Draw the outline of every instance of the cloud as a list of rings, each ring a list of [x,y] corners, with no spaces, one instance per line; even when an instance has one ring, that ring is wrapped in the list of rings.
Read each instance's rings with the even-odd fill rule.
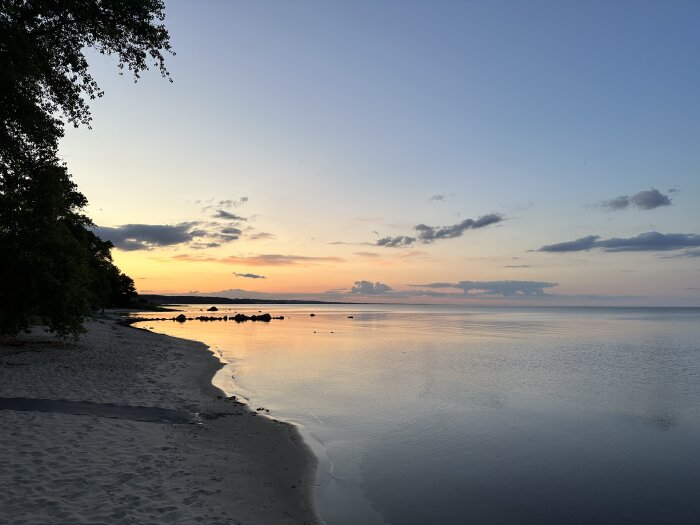
[[[219,202],[219,204],[223,207],[237,207],[242,205],[248,202],[249,198],[247,196],[243,196],[238,199],[234,200],[228,199],[230,200],[224,200]]]
[[[212,221],[190,221],[171,225],[145,224],[128,224],[115,227],[97,226],[94,231],[102,239],[111,241],[117,249],[124,251],[151,250],[157,248],[164,248],[180,245],[184,245],[197,250],[220,247],[224,244],[240,239],[243,235],[242,230],[235,227],[230,223],[223,224]]]
[[[700,235],[694,234],[664,234],[656,232],[647,232],[631,238],[613,238],[597,242],[598,246],[603,248],[607,252],[638,251],[671,251],[686,248],[700,246]]]
[[[584,237],[571,241],[563,242],[550,245],[546,245],[537,250],[543,252],[564,252],[585,251],[594,248],[596,242],[600,237],[596,235],[592,235]]]
[[[275,239],[276,237],[275,235],[270,233],[264,232],[259,232],[249,235],[247,238],[251,240],[260,240]]]
[[[663,194],[654,187],[649,190],[641,191],[631,196],[623,195],[600,203],[598,206],[609,211],[616,211],[628,208],[630,206],[634,206],[642,210],[651,210],[663,206],[670,206],[672,202],[671,198],[667,195]]]
[[[505,268],[529,268],[532,266],[528,265],[506,265]]]
[[[696,257],[700,257],[700,249],[694,249],[690,250],[687,250],[684,252],[673,256],[676,257],[681,257],[683,258],[688,257],[692,258]]]
[[[252,273],[241,273],[233,272],[233,275],[238,277],[254,279],[266,279],[266,276],[256,274]]]
[[[128,224],[117,227],[96,227],[95,232],[101,239],[109,241],[117,248],[124,251],[149,250],[158,247],[166,247],[190,242],[199,235],[200,231],[193,228],[198,223],[188,222],[175,225]]]
[[[381,255],[373,252],[359,251],[354,253],[356,254],[355,255],[366,258],[377,258],[381,257]]]
[[[360,246],[374,246],[374,244],[373,243],[365,242],[357,242],[337,241],[333,241],[328,243],[330,245],[339,245]]]
[[[413,237],[403,236],[390,237],[392,236],[388,236],[378,239],[376,242],[376,246],[391,247],[395,247],[410,246],[417,240]]]
[[[614,211],[623,209],[627,208],[630,204],[630,198],[627,196],[620,196],[613,199],[601,202],[600,206],[610,211]]]
[[[185,262],[211,262],[225,264],[251,266],[308,266],[318,264],[344,262],[344,259],[337,257],[319,257],[292,255],[272,254],[263,254],[246,256],[206,257],[187,254],[180,254],[172,257],[172,259]]]
[[[351,294],[368,295],[381,295],[393,291],[391,287],[383,283],[379,282],[372,283],[371,281],[361,280],[363,281],[356,281],[350,291]]]
[[[656,189],[652,188],[652,189],[640,192],[631,197],[631,203],[643,210],[650,210],[662,206],[668,206],[672,204],[672,200],[668,196],[663,194]]]
[[[562,252],[585,251],[592,249],[601,249],[606,252],[614,253],[619,252],[654,251],[671,251],[700,247],[700,234],[664,234],[653,231],[640,234],[630,238],[613,238],[600,240],[599,236],[592,235],[573,241],[544,246],[536,251],[547,252]],[[685,253],[694,253],[693,249]]]
[[[228,199],[220,200],[210,199],[203,201],[199,200],[194,203],[202,206],[202,211],[206,211],[212,208],[220,208],[229,209],[233,207],[237,207],[241,206],[250,200],[247,196],[243,196],[237,199]]]
[[[558,286],[558,283],[531,281],[520,281],[506,280],[504,281],[461,281],[454,283],[441,282],[424,284],[412,284],[408,286],[435,289],[441,289],[446,288],[461,289],[464,294],[470,296],[501,296],[505,297],[518,296],[542,296],[549,295],[543,290]]]
[[[465,231],[470,230],[483,228],[490,225],[498,223],[504,220],[502,215],[497,213],[492,213],[480,217],[476,219],[466,219],[456,224],[448,226],[435,227],[424,224],[419,224],[413,228],[417,233],[417,237],[413,237],[404,235],[380,237],[375,243],[376,246],[389,247],[407,247],[418,241],[424,244],[430,244],[437,240],[454,238],[462,236]]]
[[[248,219],[226,211],[219,208],[213,216],[215,218],[223,219],[233,221],[245,221]]]
[[[445,201],[446,199],[446,195],[444,194],[434,194],[436,195],[432,195],[429,200],[434,201]]]
[[[455,225],[440,227],[431,227],[421,223],[413,228],[418,232],[418,239],[424,243],[431,243],[436,240],[454,238],[462,236],[465,231],[472,229],[478,229],[503,221],[503,216],[499,214],[493,213],[482,216],[475,220],[471,219],[466,219]]]

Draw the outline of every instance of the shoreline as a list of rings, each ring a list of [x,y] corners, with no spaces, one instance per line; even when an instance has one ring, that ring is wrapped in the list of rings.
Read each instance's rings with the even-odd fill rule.
[[[94,409],[106,408],[103,415],[47,411],[0,410],[0,507],[8,522],[71,522],[108,521],[112,523],[322,523],[312,504],[317,460],[294,425],[259,415],[245,404],[229,399],[211,381],[224,364],[204,343],[158,334],[135,327],[120,326],[114,317],[88,322],[88,333],[77,342],[58,340],[37,330],[12,342],[0,340],[0,398],[26,398],[65,401],[64,406],[89,401]],[[127,414],[136,406],[195,413],[202,424],[179,424],[138,420]],[[105,407],[122,407],[119,417]]]

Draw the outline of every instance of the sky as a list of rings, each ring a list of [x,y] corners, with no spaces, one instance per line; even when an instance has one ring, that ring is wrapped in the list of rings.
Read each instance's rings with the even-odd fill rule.
[[[138,81],[118,74],[116,59],[89,53],[92,70],[106,96],[91,103],[93,126],[67,130],[60,152],[89,205],[98,233],[115,244],[114,259],[142,293],[198,293],[230,296],[418,303],[656,305],[700,306],[700,56],[700,4],[694,1],[540,2],[498,1],[450,2],[360,0],[345,2],[281,1],[166,1],[166,23],[176,55],[167,58],[172,84],[152,69]]]

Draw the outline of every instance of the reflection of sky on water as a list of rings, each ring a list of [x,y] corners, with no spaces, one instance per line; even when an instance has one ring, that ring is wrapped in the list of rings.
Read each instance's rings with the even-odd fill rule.
[[[300,423],[321,460],[318,495],[320,509],[331,523],[380,523],[380,515],[392,523],[563,523],[685,522],[700,511],[694,493],[700,479],[700,343],[700,310],[626,309],[503,309],[402,306],[271,306],[263,310],[287,319],[268,323],[150,323],[156,330],[205,341],[233,364],[221,374],[235,373],[235,387],[255,403],[271,409],[273,415]],[[229,309],[256,313],[259,307]]]

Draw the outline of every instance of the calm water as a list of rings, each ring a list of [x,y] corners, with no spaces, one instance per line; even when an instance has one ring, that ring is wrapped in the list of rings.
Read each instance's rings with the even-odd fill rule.
[[[218,314],[264,311],[287,319],[263,323],[146,322],[154,331],[204,341],[231,363],[214,379],[218,386],[249,399],[252,407],[265,406],[276,417],[297,423],[320,459],[317,493],[318,509],[329,524],[388,523],[560,524],[565,523],[696,523],[700,514],[700,309],[631,309],[627,308],[535,309],[346,305],[340,306],[220,307]]]

